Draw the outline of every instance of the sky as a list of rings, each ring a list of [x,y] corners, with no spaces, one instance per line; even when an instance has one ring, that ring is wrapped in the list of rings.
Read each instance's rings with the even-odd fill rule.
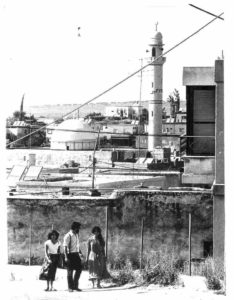
[[[8,104],[6,110],[7,114],[19,108],[22,97],[25,93],[24,106],[48,104],[81,104],[91,99],[141,67],[141,60],[143,57],[143,66],[149,62],[149,45],[156,31],[156,26],[163,36],[164,51],[168,50],[205,24],[210,21],[213,17],[188,5],[189,1],[127,0],[84,0],[39,0],[22,0],[18,1],[4,0],[1,3],[1,23],[3,43],[2,54],[4,75],[3,83],[4,100]],[[169,95],[175,88],[179,90],[182,100],[185,100],[185,89],[182,85],[183,66],[214,66],[214,60],[221,56],[224,49],[224,22],[218,19],[202,31],[168,54],[164,65],[163,90],[163,100],[166,100]],[[95,101],[131,101],[148,100],[151,92],[152,72],[150,67],[144,70],[142,77],[142,91],[140,95],[140,73]],[[192,2],[197,6],[216,14],[224,12],[223,1],[203,1]]]

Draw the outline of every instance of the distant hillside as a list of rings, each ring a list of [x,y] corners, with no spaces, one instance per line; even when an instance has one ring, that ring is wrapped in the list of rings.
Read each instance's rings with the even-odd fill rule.
[[[30,106],[26,106],[25,109],[26,113],[28,113],[33,114],[36,118],[40,117],[53,118],[57,119],[79,107],[79,104],[59,104],[55,105],[46,105]],[[130,106],[136,103],[135,101],[129,101],[125,102],[109,102],[91,103],[81,108],[79,112],[79,116],[82,117],[86,116],[88,114],[93,112],[105,114],[105,109],[107,106],[122,105],[126,105]],[[170,106],[168,102],[164,102],[163,105],[166,109],[168,115],[170,111]],[[185,101],[181,101],[181,109],[186,110],[186,103]],[[148,109],[148,101],[142,101],[141,103],[144,107]],[[78,115],[77,111],[75,114]]]

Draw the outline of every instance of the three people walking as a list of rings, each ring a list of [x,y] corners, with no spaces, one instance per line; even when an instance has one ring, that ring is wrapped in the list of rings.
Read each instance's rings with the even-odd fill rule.
[[[67,269],[67,277],[68,291],[71,292],[76,291],[80,292],[79,281],[82,270],[82,265],[83,255],[80,248],[79,233],[81,225],[79,222],[73,222],[69,231],[65,234],[63,243],[65,264]],[[105,278],[109,277],[106,267],[105,244],[100,227],[96,226],[92,230],[92,234],[87,243],[87,250],[86,261],[89,273],[89,280],[91,280],[94,289],[96,283],[97,288],[101,288],[100,281]],[[47,284],[45,291],[56,291],[53,286],[53,281],[54,283],[57,268],[59,263],[61,250],[61,245],[58,239],[60,234],[56,230],[52,230],[48,235],[48,239],[45,243],[45,258],[49,265],[48,269]]]

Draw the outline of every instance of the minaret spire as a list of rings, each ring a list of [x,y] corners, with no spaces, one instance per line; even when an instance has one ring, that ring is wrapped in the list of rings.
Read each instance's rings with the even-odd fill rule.
[[[20,121],[24,120],[23,119],[23,112],[24,98],[25,94],[23,94],[21,102],[20,111]]]
[[[157,29],[159,22],[158,24],[158,20],[155,25],[156,27],[156,33],[158,30]]]

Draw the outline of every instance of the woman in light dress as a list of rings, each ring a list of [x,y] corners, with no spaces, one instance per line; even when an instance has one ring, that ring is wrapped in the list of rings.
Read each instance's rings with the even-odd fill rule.
[[[47,289],[46,287],[45,291],[56,291],[53,286],[53,281],[54,283],[57,268],[59,260],[60,250],[60,243],[58,239],[59,235],[59,234],[56,230],[52,230],[48,235],[48,239],[45,243],[45,259],[47,260],[49,264],[49,268],[47,282]]]
[[[106,267],[105,246],[105,242],[102,236],[100,227],[96,226],[92,228],[92,236],[88,239],[87,248],[87,256],[86,260],[88,264],[89,276],[89,280],[91,280],[94,288],[96,281],[97,288],[101,288],[100,281],[103,279],[108,277],[108,273]]]

